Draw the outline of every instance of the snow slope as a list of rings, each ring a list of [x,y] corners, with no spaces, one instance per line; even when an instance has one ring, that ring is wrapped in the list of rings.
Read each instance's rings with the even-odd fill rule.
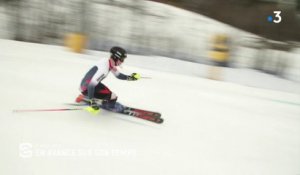
[[[92,56],[82,55],[67,52],[63,47],[32,44],[1,40],[0,65],[0,97],[4,99],[0,107],[0,155],[0,174],[11,175],[22,174],[26,175],[39,174],[47,175],[60,174],[111,174],[115,175],[124,174],[166,175],[183,174],[197,175],[201,174],[210,175],[220,174],[237,175],[255,175],[259,174],[268,175],[300,175],[300,94],[249,87],[231,83],[213,81],[189,75],[146,68],[142,68],[142,62],[130,63],[130,56],[121,71],[125,73],[138,72],[144,76],[149,76],[153,79],[144,79],[134,82],[119,81],[111,75],[104,82],[110,89],[118,94],[120,102],[128,105],[151,110],[160,111],[166,122],[160,125],[133,118],[104,111],[98,116],[91,115],[84,111],[23,113],[13,113],[12,109],[53,108],[70,107],[63,103],[72,102],[78,93],[78,85],[83,75],[93,63],[99,59]],[[283,83],[278,79],[278,85]],[[99,54],[109,56],[103,52]]]

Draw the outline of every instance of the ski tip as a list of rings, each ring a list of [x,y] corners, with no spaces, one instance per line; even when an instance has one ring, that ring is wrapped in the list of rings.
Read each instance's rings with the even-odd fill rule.
[[[156,120],[157,121],[155,122],[160,124],[164,122],[164,119],[162,118],[160,118]]]

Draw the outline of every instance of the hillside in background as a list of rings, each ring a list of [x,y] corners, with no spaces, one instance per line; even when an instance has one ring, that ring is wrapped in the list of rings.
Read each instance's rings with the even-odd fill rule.
[[[193,11],[197,13],[202,14],[220,21],[250,32],[256,34],[260,35],[267,38],[279,41],[300,41],[300,20],[299,16],[300,2],[299,0],[287,0],[283,1],[267,0],[269,1],[263,0],[212,0],[208,1],[200,0],[153,0],[159,2],[170,4],[181,8]],[[272,15],[275,10],[282,10],[282,22],[279,24],[269,23],[267,20],[267,16]]]

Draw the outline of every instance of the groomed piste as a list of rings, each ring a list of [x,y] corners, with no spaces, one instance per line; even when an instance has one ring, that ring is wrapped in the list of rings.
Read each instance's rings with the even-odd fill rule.
[[[91,55],[74,54],[62,47],[4,40],[1,40],[0,65],[0,96],[2,100],[0,107],[0,166],[0,174],[11,175],[20,174],[24,175],[41,174],[45,175],[62,174],[72,174],[149,175],[183,174],[196,175],[202,174],[209,175],[251,175],[255,174],[272,175],[295,175],[300,173],[300,93],[245,86],[231,82],[214,81],[199,77],[194,74],[189,75],[187,70],[182,74],[171,67],[164,69],[157,69],[157,62],[151,62],[151,57],[128,55],[128,60],[120,71],[125,73],[138,72],[143,76],[152,77],[134,82],[120,81],[111,75],[103,81],[119,96],[119,102],[131,106],[160,112],[165,121],[159,125],[147,121],[102,110],[99,115],[92,115],[85,111],[39,112],[13,113],[13,109],[29,109],[62,108],[69,107],[65,104],[73,102],[79,92],[78,87],[83,74],[100,58],[107,58],[109,54],[104,52],[96,52]],[[164,58],[164,64],[174,65],[174,59]],[[286,80],[276,79],[273,86],[279,85]],[[147,58],[147,66],[142,65]],[[181,69],[190,69],[182,65]]]

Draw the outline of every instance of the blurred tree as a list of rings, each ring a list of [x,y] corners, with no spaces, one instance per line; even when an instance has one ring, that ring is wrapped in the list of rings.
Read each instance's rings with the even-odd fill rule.
[[[172,5],[199,13],[231,25],[256,34],[261,35],[274,40],[284,41],[289,40],[293,40],[300,41],[300,22],[298,17],[297,19],[297,9],[299,14],[300,0],[278,1],[280,0],[226,0],[228,1],[220,0],[154,0],[160,2],[167,3]],[[282,19],[283,19],[281,23],[276,25],[267,21],[267,16],[272,15],[274,10],[281,10]]]

